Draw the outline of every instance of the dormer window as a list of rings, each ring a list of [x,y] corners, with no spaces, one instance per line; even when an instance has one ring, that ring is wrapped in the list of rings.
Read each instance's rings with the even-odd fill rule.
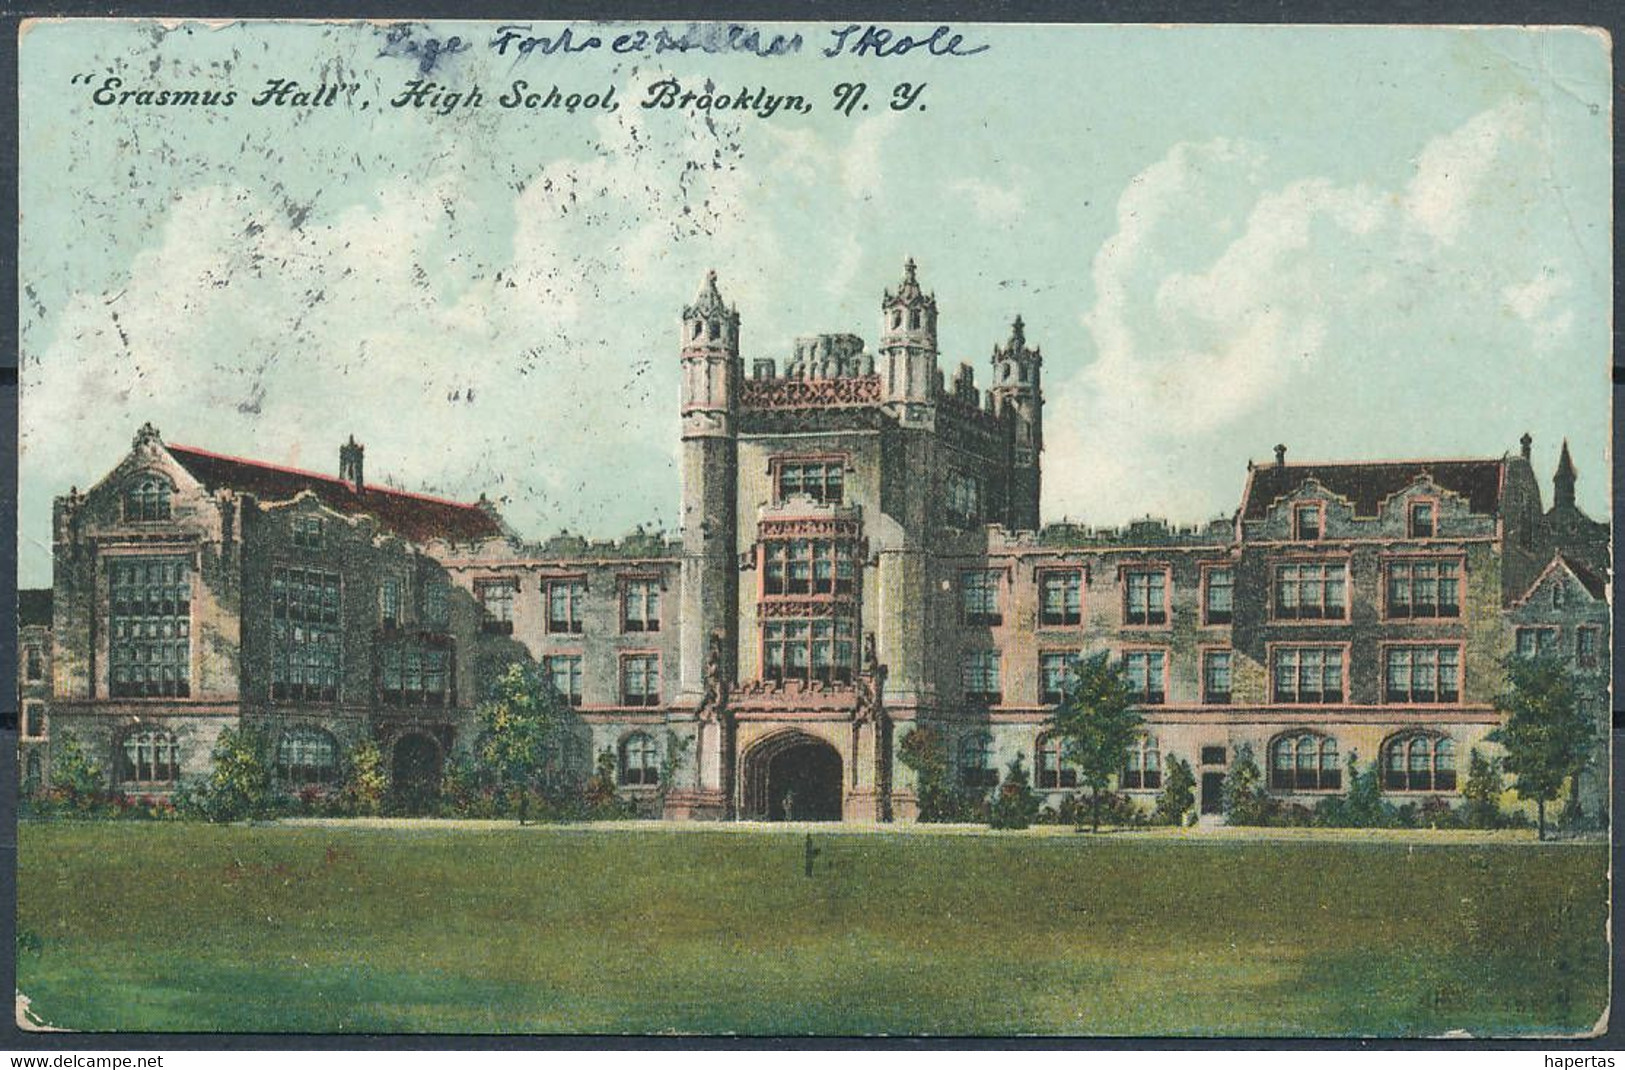
[[[1318,541],[1323,535],[1323,505],[1317,502],[1296,505],[1293,509],[1293,527],[1294,539],[1302,541]]]
[[[295,546],[307,549],[322,549],[324,542],[324,524],[322,518],[314,516],[295,516],[292,520],[292,541]]]
[[[921,315],[919,309],[911,309],[909,316],[909,325],[911,330],[918,330],[921,326]]]
[[[1416,539],[1425,539],[1435,537],[1435,514],[1434,503],[1430,501],[1418,501],[1411,503],[1409,511],[1409,537]]]
[[[891,324],[894,329],[900,328],[902,324],[902,314],[901,310],[894,310],[892,316],[892,322]]]
[[[167,520],[171,518],[171,487],[167,480],[155,475],[147,475],[138,478],[126,490],[124,504],[124,517],[126,521],[145,522]]]
[[[694,339],[699,339],[703,328],[702,321],[694,320],[692,326],[691,337]]]

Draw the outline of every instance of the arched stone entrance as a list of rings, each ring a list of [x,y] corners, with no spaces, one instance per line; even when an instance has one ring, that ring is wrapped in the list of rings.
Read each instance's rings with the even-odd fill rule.
[[[747,819],[777,821],[839,821],[842,817],[843,789],[841,755],[831,744],[807,733],[791,730],[768,737],[755,744],[744,756],[741,779],[742,796],[740,816]]]
[[[438,794],[442,772],[442,756],[440,746],[431,736],[418,732],[410,732],[397,738],[392,749],[391,773],[391,789],[399,805],[408,812],[415,813],[424,811]]]

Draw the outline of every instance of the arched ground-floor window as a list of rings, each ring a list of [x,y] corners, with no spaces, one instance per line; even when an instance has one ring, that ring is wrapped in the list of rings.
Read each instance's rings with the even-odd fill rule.
[[[649,734],[639,731],[631,734],[621,743],[619,763],[619,780],[622,785],[633,786],[656,785],[659,781],[659,769],[657,749],[654,740]]]
[[[1334,791],[1342,788],[1342,774],[1336,740],[1313,732],[1301,731],[1282,735],[1271,742],[1269,783],[1272,790],[1287,791]]]
[[[1449,738],[1429,733],[1415,732],[1392,737],[1384,746],[1385,788],[1395,791],[1423,791],[1454,792],[1457,786],[1454,744]]]

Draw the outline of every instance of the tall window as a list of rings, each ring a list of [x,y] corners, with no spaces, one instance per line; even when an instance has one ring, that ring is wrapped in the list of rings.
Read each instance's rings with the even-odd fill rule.
[[[1408,535],[1414,539],[1425,539],[1434,537],[1435,529],[1435,507],[1433,501],[1417,501],[1410,504],[1408,516]]]
[[[655,654],[634,654],[621,656],[621,703],[626,706],[657,706],[660,700],[659,659]]]
[[[583,659],[581,655],[555,655],[544,656],[543,667],[557,693],[571,706],[578,706],[582,704],[582,668]]]
[[[294,516],[291,522],[291,535],[293,544],[298,547],[309,549],[321,549],[324,544],[324,522],[321,517],[306,515]]]
[[[785,460],[777,463],[776,500],[781,501],[799,494],[820,503],[837,504],[842,503],[844,491],[844,462],[837,460]]]
[[[1134,650],[1123,653],[1124,676],[1136,703],[1150,705],[1162,704],[1165,700],[1165,652],[1160,650]]]
[[[21,720],[21,733],[24,738],[33,739],[41,739],[47,737],[48,731],[46,720],[45,704],[38,701],[26,701],[22,703]]]
[[[1080,656],[1077,652],[1068,651],[1064,652],[1044,652],[1040,654],[1040,667],[1041,701],[1046,704],[1058,704],[1064,701],[1067,689],[1071,684]]]
[[[36,682],[43,679],[43,656],[40,646],[31,644],[25,648],[25,679],[30,682]]]
[[[1307,503],[1294,506],[1292,514],[1293,518],[1294,538],[1303,541],[1319,540],[1323,534],[1324,511],[1321,503]]]
[[[171,486],[167,480],[157,475],[139,476],[126,487],[124,499],[124,519],[131,522],[146,522],[171,519]]]
[[[853,549],[849,543],[817,539],[772,540],[764,544],[764,594],[771,596],[786,595],[846,595],[853,593],[855,576]]]
[[[447,582],[438,578],[430,578],[422,585],[422,618],[425,625],[435,628],[445,628],[449,622],[449,592]]]
[[[1275,702],[1302,704],[1329,704],[1342,702],[1344,695],[1344,651],[1338,647],[1293,646],[1275,648],[1273,662],[1273,693]]]
[[[183,556],[110,558],[109,562],[110,602],[109,629],[110,694],[114,697],[185,697],[190,695],[190,562]]]
[[[977,650],[965,653],[962,665],[962,690],[964,699],[971,703],[986,705],[999,705],[1003,700],[1001,680],[999,652],[992,650]]]
[[[1449,738],[1429,734],[1417,733],[1395,738],[1387,744],[1384,764],[1386,789],[1398,791],[1455,791],[1457,783],[1454,744]]]
[[[1232,568],[1210,568],[1204,571],[1203,612],[1204,623],[1211,625],[1230,624],[1233,619],[1234,595],[1234,572]]]
[[[1152,790],[1161,788],[1162,764],[1158,741],[1155,736],[1141,735],[1129,748],[1124,768],[1119,778],[1119,787],[1124,790]]]
[[[1344,620],[1347,614],[1346,595],[1346,565],[1340,562],[1330,563],[1291,563],[1277,565],[1275,569],[1274,615],[1278,620]]]
[[[517,582],[511,579],[477,580],[474,585],[475,596],[481,607],[481,628],[486,633],[508,635],[513,633],[513,616]]]
[[[272,571],[272,699],[277,700],[333,702],[338,699],[340,666],[340,584],[338,575],[309,569],[276,567]]]
[[[146,785],[156,787],[166,787],[174,784],[178,779],[179,756],[176,738],[173,734],[160,730],[136,730],[125,736],[119,755],[119,774],[121,782],[127,785]]]
[[[946,508],[951,521],[964,525],[976,524],[982,514],[982,497],[980,481],[974,476],[957,470],[948,472],[946,480]]]
[[[587,585],[583,579],[559,579],[546,582],[548,608],[547,631],[552,634],[580,634],[583,630],[583,622]]]
[[[401,622],[401,585],[398,576],[386,575],[380,581],[380,620],[386,627],[397,627]]]
[[[966,570],[960,574],[963,623],[973,626],[997,626],[1003,624],[999,603],[1000,573],[994,570]]]
[[[279,743],[277,753],[277,775],[285,782],[293,784],[328,784],[337,779],[337,746],[333,736],[327,732],[313,727],[296,727],[284,733]]]
[[[413,645],[397,645],[384,648],[381,653],[381,682],[382,698],[385,703],[395,704],[441,706],[447,704],[450,687],[449,653],[446,649]]]
[[[1039,739],[1036,748],[1036,787],[1043,789],[1058,789],[1075,788],[1078,782],[1077,769],[1065,756],[1065,742],[1060,736],[1046,736]]]
[[[771,680],[817,680],[826,683],[850,683],[855,662],[854,625],[849,616],[809,620],[771,620],[763,622],[763,676]]]
[[[959,747],[959,769],[961,785],[972,788],[986,788],[996,786],[998,782],[998,774],[992,760],[992,738],[987,732],[969,734],[961,739]]]
[[[1167,573],[1160,569],[1132,570],[1126,572],[1124,594],[1125,599],[1124,614],[1125,623],[1133,625],[1161,625],[1167,622]]]
[[[1453,618],[1460,616],[1461,565],[1457,560],[1394,560],[1386,564],[1386,614],[1390,619]]]
[[[1340,790],[1342,783],[1337,743],[1334,739],[1314,733],[1304,732],[1280,737],[1270,746],[1270,787],[1275,790],[1290,791],[1327,791]]]
[[[633,732],[623,742],[620,749],[619,778],[622,785],[631,786],[651,786],[659,783],[659,764],[657,748],[653,737],[643,732]]]
[[[1385,701],[1393,703],[1450,703],[1458,700],[1460,681],[1460,649],[1455,646],[1400,645],[1387,647],[1385,659]]]
[[[1596,668],[1599,662],[1598,653],[1600,646],[1600,626],[1579,626],[1576,630],[1576,663],[1583,668]]]
[[[1208,650],[1203,653],[1203,701],[1208,704],[1227,705],[1232,701],[1232,652],[1227,650]]]
[[[1078,569],[1043,570],[1040,575],[1041,615],[1040,621],[1043,626],[1054,627],[1075,626],[1081,624],[1082,571]]]
[[[655,578],[626,578],[622,584],[622,623],[624,632],[658,632],[661,626],[660,599],[660,580]]]
[[[1521,658],[1528,658],[1554,656],[1557,652],[1558,631],[1553,627],[1519,627],[1515,633],[1515,647],[1516,655]]]

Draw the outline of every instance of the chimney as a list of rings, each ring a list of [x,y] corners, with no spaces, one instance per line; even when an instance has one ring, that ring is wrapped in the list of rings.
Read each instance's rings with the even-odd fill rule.
[[[1275,458],[1275,468],[1284,470],[1287,447],[1283,444],[1279,444],[1274,448]]]
[[[355,493],[362,494],[364,487],[363,467],[364,445],[357,443],[352,433],[346,443],[341,444],[340,451],[339,478],[350,485]]]
[[[1521,456],[1526,461],[1531,460],[1532,440],[1532,435],[1526,431],[1520,438]]]

